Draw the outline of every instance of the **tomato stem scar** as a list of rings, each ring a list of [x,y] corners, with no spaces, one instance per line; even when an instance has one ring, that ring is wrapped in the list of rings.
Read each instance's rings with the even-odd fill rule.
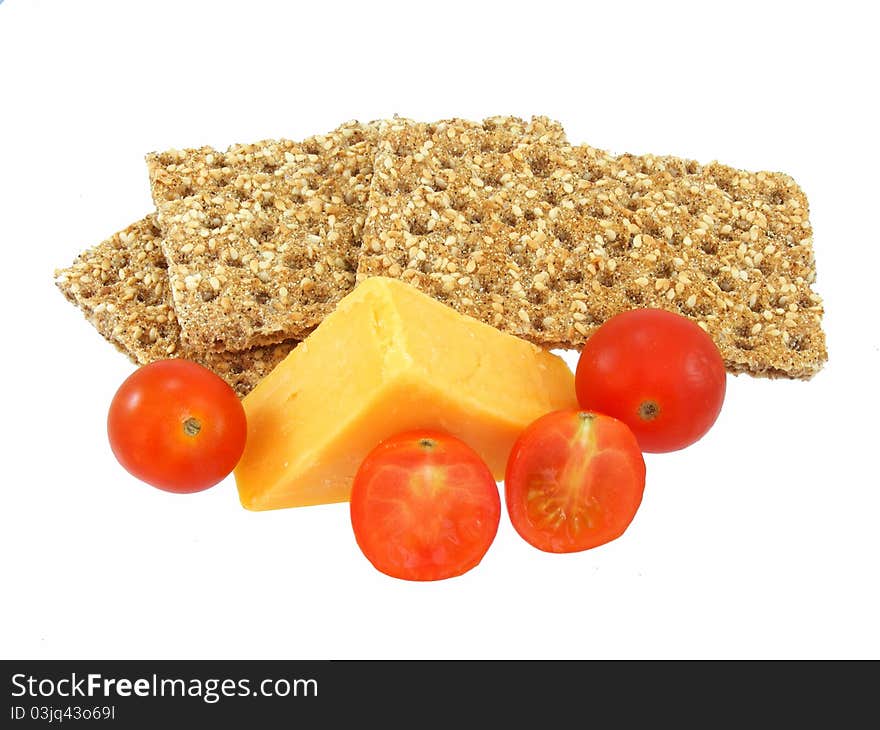
[[[655,401],[649,400],[641,402],[639,409],[639,415],[642,420],[653,420],[660,414],[660,407]]]
[[[429,451],[435,449],[436,443],[433,439],[427,438],[423,438],[419,440],[419,446],[424,449]]]
[[[188,417],[183,423],[183,429],[186,435],[191,436],[195,436],[200,432],[201,428],[201,424],[197,419],[193,417]]]

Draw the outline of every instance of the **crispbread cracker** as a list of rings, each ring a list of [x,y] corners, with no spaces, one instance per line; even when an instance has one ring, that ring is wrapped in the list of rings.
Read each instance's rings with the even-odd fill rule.
[[[326,135],[317,136],[300,143],[284,140],[232,146],[224,152],[206,148],[153,153],[147,156],[148,168],[181,335],[188,347],[199,350],[237,350],[306,336],[353,286],[372,168],[374,125],[351,122]]]
[[[819,370],[827,357],[821,324],[822,302],[813,290],[815,270],[806,197],[790,177],[777,173],[749,173],[714,163],[706,166],[673,157],[615,155],[587,146],[571,147],[543,137],[526,136],[508,151],[495,153],[474,124],[457,122],[439,125],[387,124],[380,131],[358,276],[398,276],[461,311],[545,347],[579,349],[594,329],[615,313],[636,307],[659,307],[684,314],[698,322],[715,339],[730,371],[807,379]]]
[[[99,333],[137,364],[142,365],[159,359],[182,356],[198,362],[218,374],[243,397],[297,344],[290,341],[273,346],[258,347],[242,352],[218,352],[202,353],[185,349],[179,342],[179,328],[172,305],[164,256],[159,245],[160,235],[153,215],[149,215],[78,256],[72,266],[55,271],[56,284],[67,299],[80,308]]]
[[[226,381],[240,397],[244,397],[290,353],[298,344],[298,340],[286,340],[278,344],[257,346],[242,351],[204,352],[189,352],[182,350],[182,355],[210,369]]]

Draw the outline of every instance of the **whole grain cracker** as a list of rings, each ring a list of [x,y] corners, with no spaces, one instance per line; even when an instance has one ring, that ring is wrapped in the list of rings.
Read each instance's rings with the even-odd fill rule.
[[[286,340],[277,344],[256,346],[243,351],[233,351],[189,352],[182,350],[182,355],[202,365],[217,374],[231,386],[240,397],[244,397],[265,377],[300,343],[296,340]]]
[[[294,341],[237,352],[196,352],[181,346],[179,338],[180,331],[172,304],[164,255],[160,247],[160,234],[153,215],[148,215],[78,256],[72,265],[55,271],[55,283],[68,300],[80,309],[99,333],[137,364],[142,365],[164,358],[187,357],[207,367],[222,377],[241,396],[245,395],[296,345]]]
[[[353,286],[372,168],[375,125],[350,122],[325,135],[316,136],[299,143],[281,140],[234,146],[223,152],[207,148],[151,153],[147,161],[174,301],[183,340],[189,348],[200,350],[237,350],[306,336]]]
[[[827,357],[821,323],[822,301],[812,289],[816,273],[806,197],[790,177],[777,173],[751,173],[714,163],[704,166],[674,157],[615,155],[588,146],[572,147],[529,136],[502,154],[489,153],[483,135],[468,125],[455,128],[456,148],[448,146],[446,130],[426,125],[385,125],[379,138],[358,276],[399,276],[459,310],[545,347],[579,349],[593,330],[615,313],[636,307],[659,307],[684,314],[698,322],[715,339],[730,371],[808,379],[819,370]]]

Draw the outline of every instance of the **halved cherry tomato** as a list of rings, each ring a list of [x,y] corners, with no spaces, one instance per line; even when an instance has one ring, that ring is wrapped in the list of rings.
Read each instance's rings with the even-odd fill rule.
[[[505,502],[514,529],[531,545],[545,551],[559,553],[583,551],[607,543],[623,534],[633,519],[641,503],[646,473],[644,459],[634,436],[625,424],[609,416],[586,411],[563,410],[549,413],[537,419],[524,430],[514,444],[505,472]]]
[[[723,404],[726,387],[726,372],[724,362],[713,339],[692,320],[669,311],[645,308],[626,311],[611,318],[601,325],[587,341],[579,356],[575,377],[577,397],[581,408],[605,413],[621,420],[633,430],[643,451],[659,453],[681,449],[702,438],[715,422]]]
[[[183,359],[171,359],[153,362],[139,368],[122,383],[111,402],[107,424],[110,446],[119,463],[135,477],[157,488],[171,492],[186,493],[201,491],[222,481],[232,470],[240,458],[246,442],[246,416],[240,400],[230,386],[217,375],[199,364]]]
[[[402,433],[383,441],[367,455],[356,474],[350,496],[350,515],[355,538],[364,555],[380,571],[392,577],[417,581],[439,580],[460,575],[479,564],[495,537],[500,520],[500,497],[497,485],[488,467],[471,447],[451,435],[431,430],[419,430]]]

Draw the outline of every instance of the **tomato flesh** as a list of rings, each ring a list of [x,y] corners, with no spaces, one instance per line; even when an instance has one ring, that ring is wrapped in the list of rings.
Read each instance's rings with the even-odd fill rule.
[[[495,537],[500,520],[500,494],[490,470],[475,451],[459,439],[437,431],[421,430],[399,434],[380,443],[364,460],[355,477],[350,498],[350,515],[356,542],[366,557],[379,571],[396,578],[418,581],[438,580],[461,575],[479,564]]]
[[[107,420],[108,436],[112,452],[123,467],[135,477],[162,490],[179,493],[202,491],[222,481],[235,467],[244,449],[246,438],[246,417],[240,401],[230,386],[213,372],[194,362],[182,359],[155,361],[138,369],[123,382],[112,399]]]
[[[726,369],[722,358],[712,339],[696,323],[681,315],[658,309],[635,309],[612,317],[599,327],[587,341],[579,356],[575,377],[577,398],[581,408],[608,414],[626,423],[633,431],[643,451],[657,453],[679,450],[694,443],[707,433],[720,414],[726,390]]]
[[[607,543],[622,535],[633,519],[641,502],[645,483],[645,463],[635,437],[625,424],[606,415],[583,411],[564,410],[547,414],[529,425],[514,444],[505,473],[505,501],[511,521],[518,534],[532,545],[544,551],[557,553],[582,551]]]

